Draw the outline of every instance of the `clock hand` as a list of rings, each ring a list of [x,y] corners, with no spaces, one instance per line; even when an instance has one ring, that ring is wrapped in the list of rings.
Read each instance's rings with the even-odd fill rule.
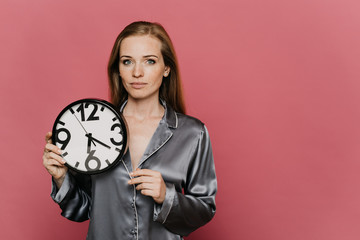
[[[91,139],[91,133],[89,134],[90,137],[87,136],[89,135],[85,135],[86,136],[88,137],[88,141],[87,148],[87,153],[90,153],[91,149],[91,142],[93,142],[96,147],[95,143],[91,140],[93,139]]]
[[[87,137],[92,140],[100,144],[109,149],[110,149],[112,148],[99,140],[93,137],[92,136],[91,132],[90,134],[86,134]]]
[[[72,112],[73,114],[83,129],[85,132],[87,136],[88,134],[88,133],[82,124],[73,111]],[[91,140],[95,146],[96,146],[95,142],[92,140]],[[89,147],[89,145],[87,146]],[[89,148],[87,149],[89,150]]]

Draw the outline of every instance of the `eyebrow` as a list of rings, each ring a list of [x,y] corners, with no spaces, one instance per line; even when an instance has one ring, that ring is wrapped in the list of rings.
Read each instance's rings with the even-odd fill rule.
[[[151,57],[160,58],[158,56],[154,55],[147,55],[143,56],[143,58],[147,58]],[[124,58],[132,58],[132,57],[127,55],[123,55],[119,57],[121,58],[119,59]]]

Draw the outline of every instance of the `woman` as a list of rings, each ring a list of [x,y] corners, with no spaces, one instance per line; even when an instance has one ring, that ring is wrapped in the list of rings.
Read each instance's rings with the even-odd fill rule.
[[[119,108],[126,120],[129,130],[129,148],[120,164],[108,171],[97,175],[85,176],[68,171],[57,147],[51,143],[51,132],[46,135],[47,143],[44,150],[43,164],[53,178],[52,197],[61,207],[63,216],[74,221],[83,221],[90,219],[87,239],[157,239],[180,239],[211,220],[215,213],[215,196],[217,189],[217,184],[209,135],[203,123],[196,119],[186,115],[182,96],[181,85],[176,57],[170,38],[160,24],[145,22],[134,22],[126,27],[119,35],[113,47],[108,66],[110,92],[112,103]]]

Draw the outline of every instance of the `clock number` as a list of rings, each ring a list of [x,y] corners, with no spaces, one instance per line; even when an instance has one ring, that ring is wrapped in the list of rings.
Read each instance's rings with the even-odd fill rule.
[[[88,171],[92,171],[99,170],[101,166],[101,164],[100,159],[95,156],[94,155],[94,154],[96,150],[91,150],[89,154],[85,161],[85,166]],[[91,161],[96,163],[95,167],[90,167],[90,163]],[[93,166],[93,163],[92,164]]]
[[[119,134],[121,134],[121,124],[119,123],[115,123],[113,126],[112,124],[111,131],[113,131],[116,129],[114,128],[118,128],[120,129]],[[122,145],[123,141],[122,140],[119,142],[115,141],[114,138],[111,138],[110,140],[113,144],[117,146]]]
[[[81,113],[81,121],[85,121],[85,112],[85,108],[88,108],[90,104],[91,105],[94,107],[88,118],[86,120],[87,121],[99,120],[99,117],[95,115],[97,111],[98,107],[95,103],[86,103],[84,108],[84,104],[82,102],[79,107],[78,107],[76,111]]]
[[[58,143],[62,144],[61,149],[64,150],[68,144],[71,138],[71,134],[70,134],[69,130],[68,130],[65,128],[59,128],[56,132],[56,139]],[[63,140],[59,138],[59,135],[61,132],[65,132],[66,134],[66,138]]]
[[[98,118],[100,117],[96,116],[95,115],[97,111],[98,107],[96,104],[92,103],[86,103],[85,106],[85,108],[88,108],[90,104],[93,106],[94,106],[94,108],[90,115],[89,116],[87,120],[87,121],[98,120],[100,119]]]
[[[82,102],[76,111],[81,113],[81,121],[85,121],[85,118],[84,105]]]

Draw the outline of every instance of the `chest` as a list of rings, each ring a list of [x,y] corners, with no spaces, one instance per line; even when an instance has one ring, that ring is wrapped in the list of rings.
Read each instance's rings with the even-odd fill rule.
[[[149,119],[143,121],[139,121],[133,118],[125,118],[128,124],[129,134],[129,148],[131,159],[132,167],[134,171],[136,169],[144,153],[160,122],[161,118],[157,118]]]

